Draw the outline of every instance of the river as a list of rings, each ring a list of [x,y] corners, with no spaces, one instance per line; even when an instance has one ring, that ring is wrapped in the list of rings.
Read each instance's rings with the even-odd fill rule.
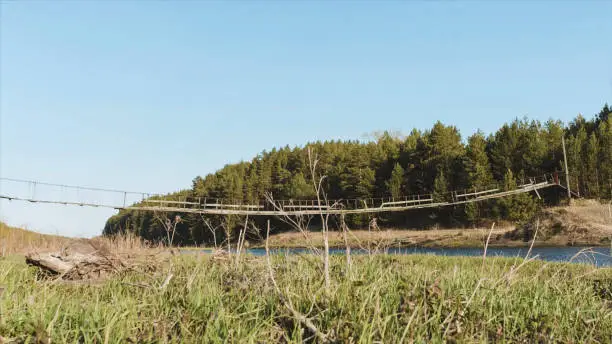
[[[542,260],[556,262],[567,262],[589,264],[595,265],[601,267],[608,266],[612,266],[612,256],[611,248],[607,247],[573,247],[534,247],[530,253],[530,257],[535,257]],[[447,256],[482,256],[483,252],[483,247],[463,248],[437,248],[415,247],[406,247],[400,248],[396,247],[387,249],[386,253],[391,254],[427,254]],[[500,256],[505,257],[525,257],[528,251],[528,247],[489,247],[487,251],[487,256],[490,257]],[[288,254],[305,253],[311,252],[309,249],[301,248],[277,248],[270,251],[274,253]],[[265,255],[265,250],[261,248],[247,249],[248,253],[259,256]],[[334,248],[330,249],[330,254],[345,254],[345,248]],[[352,254],[367,254],[367,251],[360,249],[352,249]]]

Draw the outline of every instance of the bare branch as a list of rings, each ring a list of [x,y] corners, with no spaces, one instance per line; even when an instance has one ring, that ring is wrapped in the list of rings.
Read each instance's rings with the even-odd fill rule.
[[[218,248],[216,233],[216,231],[222,226],[221,224],[213,228],[209,221],[205,219],[203,214],[200,214],[201,218],[203,222],[207,227],[212,234],[213,236],[215,250],[216,249]]]
[[[319,249],[314,245],[308,231],[309,226],[312,216],[300,215],[294,217],[288,214],[281,216],[277,216],[281,221],[291,226],[300,232],[304,238],[309,244],[310,248],[314,253],[319,255],[321,253]],[[284,212],[282,205],[275,201],[271,193],[265,193],[266,200],[274,207],[274,209],[280,212]]]
[[[236,245],[237,250],[236,257],[236,264],[238,264],[240,258],[241,252],[243,249],[246,232],[248,225],[248,214],[245,218],[245,222],[244,225],[239,234],[238,241]]]
[[[351,249],[349,244],[348,241],[347,233],[349,229],[345,222],[345,215],[341,213],[341,227],[343,235],[343,237],[346,249],[346,253],[347,275],[350,279],[351,273]]]
[[[172,248],[174,238],[176,231],[176,227],[178,223],[182,221],[180,215],[176,215],[174,221],[170,220],[167,215],[167,213],[163,212],[163,217],[159,212],[154,212],[154,218],[158,220],[162,225],[166,233],[167,245]]]
[[[270,257],[269,244],[270,223],[268,219],[267,225],[266,244],[265,243],[266,255],[266,260],[269,274],[269,278],[273,285],[275,290],[284,306],[288,309],[292,316],[309,329],[313,333],[314,333],[321,342],[324,343],[328,342],[327,335],[318,330],[312,321],[307,317],[296,310],[291,303],[290,299],[286,298],[279,287],[275,279]]]
[[[495,223],[493,223],[487,237],[486,242],[484,247],[483,258],[483,262],[482,269],[480,270],[484,269],[485,259],[486,259],[487,251],[490,239],[495,226]]]

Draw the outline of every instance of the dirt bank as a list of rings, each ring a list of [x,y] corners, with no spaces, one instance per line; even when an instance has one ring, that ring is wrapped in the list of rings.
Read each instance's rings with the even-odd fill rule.
[[[612,238],[612,215],[610,205],[591,200],[578,200],[572,206],[556,207],[545,209],[527,224],[518,227],[505,235],[505,239],[516,241],[530,241],[535,234],[537,228],[536,242],[562,246],[583,246],[609,245]]]
[[[608,204],[604,204],[594,201],[577,201],[571,206],[547,208],[543,210],[527,224],[520,226],[506,226],[494,229],[491,234],[490,245],[497,246],[525,246],[529,244],[535,232],[536,224],[538,229],[535,244],[541,246],[566,246],[570,245],[599,246],[609,245],[612,237],[612,218],[609,213]],[[483,246],[491,228],[471,228],[469,229],[444,229],[426,230],[404,229],[384,229],[377,231],[358,230],[350,231],[348,237],[348,242],[351,247],[379,246],[383,247],[396,246],[457,247],[466,247]],[[274,235],[270,237],[270,247],[303,247],[312,246],[323,247],[323,242],[321,234],[316,232],[305,233],[295,232],[288,232]],[[330,247],[341,247],[346,246],[341,232],[330,232]]]

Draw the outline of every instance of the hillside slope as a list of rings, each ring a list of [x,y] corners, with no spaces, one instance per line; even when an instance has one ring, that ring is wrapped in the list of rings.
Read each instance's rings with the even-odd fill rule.
[[[0,221],[0,257],[11,254],[22,253],[31,250],[47,250],[56,249],[60,247],[69,240],[68,238],[59,236],[42,234],[20,228],[10,226]]]
[[[553,245],[608,245],[612,239],[612,215],[609,203],[603,204],[593,200],[580,200],[575,202],[572,206],[555,207],[544,209],[527,224],[519,227],[505,236],[506,239],[529,241],[533,238],[537,226],[537,233],[536,242],[545,243]]]

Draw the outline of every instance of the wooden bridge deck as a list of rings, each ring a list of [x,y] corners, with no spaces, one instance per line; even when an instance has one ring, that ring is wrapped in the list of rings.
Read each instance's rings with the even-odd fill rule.
[[[349,208],[343,207],[343,201],[329,201],[328,204],[337,204],[338,206],[321,205],[321,207],[309,205],[300,206],[295,204],[285,205],[277,203],[275,209],[260,209],[264,206],[257,206],[259,209],[247,209],[253,205],[243,205],[203,204],[195,208],[176,206],[171,206],[173,202],[169,201],[158,206],[153,206],[141,205],[126,207],[131,210],[158,211],[192,213],[216,215],[238,215],[261,216],[293,216],[327,214],[349,214],[368,213],[397,212],[415,209],[432,208],[463,204],[491,199],[500,198],[521,193],[534,192],[538,190],[559,185],[551,182],[544,182],[542,183],[528,185],[509,191],[498,191],[491,193],[479,192],[471,198],[464,198],[458,197],[453,201],[439,202],[435,202],[433,198],[429,198],[418,200],[384,202],[379,206],[375,207]]]

